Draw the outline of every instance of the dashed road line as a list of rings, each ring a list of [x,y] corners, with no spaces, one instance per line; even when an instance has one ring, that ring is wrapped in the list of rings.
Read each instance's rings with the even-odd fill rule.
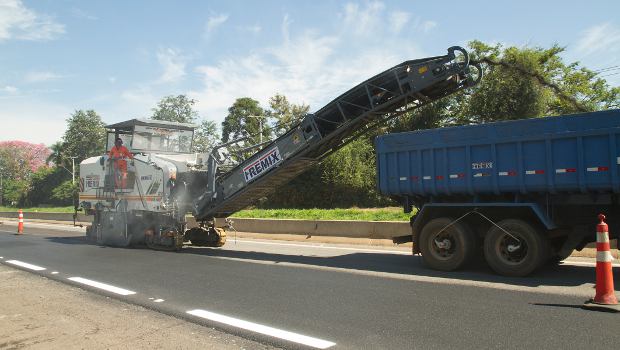
[[[227,316],[199,309],[187,311],[188,314],[216,322],[262,334],[274,337],[296,343],[320,349],[326,349],[336,345],[336,343],[283,330]]]
[[[28,269],[36,271],[41,271],[46,270],[46,268],[35,265],[17,260],[7,260],[6,262],[10,264],[22,267]]]
[[[93,287],[111,292],[117,294],[126,296],[127,295],[131,295],[136,294],[136,292],[104,283],[91,280],[80,277],[69,277],[68,280]]]
[[[152,301],[156,303],[160,303],[166,300],[162,299],[156,299]]]
[[[54,275],[60,273],[58,271],[54,271],[50,273]]]

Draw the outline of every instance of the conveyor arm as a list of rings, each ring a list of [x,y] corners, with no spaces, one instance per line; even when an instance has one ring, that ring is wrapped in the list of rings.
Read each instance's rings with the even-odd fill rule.
[[[468,54],[462,47],[450,47],[447,55],[407,61],[378,74],[349,90],[313,114],[306,115],[302,121],[287,132],[262,148],[255,154],[231,170],[221,175],[212,177],[203,193],[198,193],[194,201],[194,216],[199,220],[210,220],[216,217],[225,217],[253,203],[314,165],[324,157],[339,149],[352,140],[386,120],[476,84],[483,75],[479,65],[470,66]],[[217,174],[217,162],[210,162],[209,169],[210,174]],[[469,72],[472,66],[478,72]]]

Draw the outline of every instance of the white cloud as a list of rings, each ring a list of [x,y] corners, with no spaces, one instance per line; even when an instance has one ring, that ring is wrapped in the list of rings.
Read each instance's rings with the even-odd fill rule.
[[[289,29],[291,22],[291,21],[288,14],[285,14],[282,21],[281,28],[282,36],[284,41],[287,42],[290,40],[290,34]]]
[[[36,83],[59,79],[63,77],[62,76],[53,72],[47,71],[32,71],[30,72],[29,72],[25,75],[24,80],[28,83]]]
[[[185,70],[187,58],[182,55],[180,51],[170,48],[160,49],[157,55],[158,62],[159,62],[163,69],[163,73],[157,81],[161,83],[173,83],[181,81],[185,77],[186,73]]]
[[[207,19],[207,21],[205,27],[205,37],[209,37],[216,29],[228,20],[228,14],[216,14],[211,16]]]
[[[197,108],[204,117],[221,122],[227,113],[227,108],[231,106],[236,98],[248,96],[258,100],[263,106],[267,106],[269,98],[277,93],[281,93],[287,96],[292,103],[307,103],[315,110],[355,85],[375,74],[407,59],[416,58],[419,54],[414,43],[392,42],[383,38],[378,49],[368,50],[366,44],[363,49],[341,55],[337,54],[340,46],[351,38],[346,36],[328,35],[321,35],[309,29],[298,36],[292,36],[283,43],[243,57],[225,59],[213,65],[204,65],[197,67],[196,71],[203,77],[203,88],[189,92],[189,96],[197,100]]]
[[[75,18],[88,20],[95,21],[93,20],[98,20],[99,18],[95,16],[90,14],[83,10],[79,8],[72,8],[70,12]]]
[[[399,33],[402,29],[408,22],[410,19],[410,15],[408,12],[400,11],[395,11],[390,14],[389,20],[392,32],[397,33]]]
[[[597,25],[591,27],[582,32],[576,46],[577,51],[582,54],[589,55],[597,52],[604,51],[617,46],[620,42],[620,29],[608,22]]]
[[[0,141],[13,140],[20,140],[35,143],[42,143],[49,145],[59,140],[64,133],[66,126],[65,120],[73,110],[61,105],[45,102],[29,96],[30,97],[17,97],[3,100],[0,110],[0,120],[4,121],[3,126],[0,130]]]
[[[0,90],[1,91],[7,94],[12,95],[16,94],[19,90],[18,88],[13,86],[7,85],[3,87]]]
[[[437,26],[437,22],[428,20],[427,21],[423,21],[421,25],[421,30],[425,33],[429,32],[431,30]]]
[[[258,25],[255,25],[251,26],[243,26],[239,28],[243,31],[249,32],[253,34],[258,34],[262,31],[262,27]]]
[[[385,6],[382,2],[376,1],[372,1],[366,3],[364,8],[360,8],[359,4],[355,3],[346,3],[344,11],[344,23],[352,32],[359,35],[363,35],[377,31],[379,25],[382,12]]]
[[[58,23],[50,16],[38,13],[25,7],[21,0],[4,0],[0,2],[0,41],[13,39],[24,40],[50,40],[65,32],[65,28],[63,24]]]

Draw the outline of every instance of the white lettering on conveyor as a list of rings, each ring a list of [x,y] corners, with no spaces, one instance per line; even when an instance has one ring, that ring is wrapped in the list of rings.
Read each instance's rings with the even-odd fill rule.
[[[266,335],[293,342],[320,349],[326,349],[336,345],[335,343],[328,341],[303,335],[263,325],[238,319],[231,317],[203,310],[197,309],[193,310],[187,311],[188,314],[216,322],[239,328]]]
[[[244,176],[246,182],[249,182],[256,178],[260,176],[267,170],[273,167],[282,160],[278,147],[274,147],[255,161],[249,165],[243,168],[243,172]]]

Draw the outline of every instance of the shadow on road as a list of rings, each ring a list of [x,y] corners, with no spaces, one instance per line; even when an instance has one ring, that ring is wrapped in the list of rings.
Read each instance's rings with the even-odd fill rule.
[[[473,281],[501,283],[533,287],[540,286],[578,286],[589,283],[594,283],[596,270],[592,267],[561,265],[548,265],[529,277],[520,278],[516,277],[507,277],[496,275],[481,258],[465,270],[446,272],[432,270],[425,267],[420,256],[416,256],[374,253],[354,253],[335,256],[324,257],[270,253],[199,247],[183,249],[182,254],[192,254],[248,260],[268,261],[278,263],[282,262],[313,266],[339,268],[363,271],[389,273],[404,275],[434,277]]]
[[[94,244],[90,242],[89,242],[85,236],[78,237],[72,236],[54,236],[52,237],[44,237],[45,239],[54,243],[67,244],[75,245],[82,244]]]
[[[498,276],[488,267],[481,256],[470,266],[464,270],[448,272],[436,271],[425,267],[420,256],[357,252],[332,256],[295,255],[253,251],[232,250],[228,245],[227,249],[200,247],[186,247],[181,252],[181,256],[185,254],[214,257],[219,257],[279,263],[291,263],[313,267],[321,267],[338,268],[369,272],[390,273],[401,275],[447,278],[459,280],[500,283],[532,287],[545,286],[572,287],[595,282],[595,272],[594,267],[549,264],[531,276],[522,278]],[[56,243],[72,245],[95,245],[87,240],[85,236],[50,236],[43,239]],[[155,254],[178,254],[173,252],[151,251]],[[620,274],[615,279],[620,281]]]

